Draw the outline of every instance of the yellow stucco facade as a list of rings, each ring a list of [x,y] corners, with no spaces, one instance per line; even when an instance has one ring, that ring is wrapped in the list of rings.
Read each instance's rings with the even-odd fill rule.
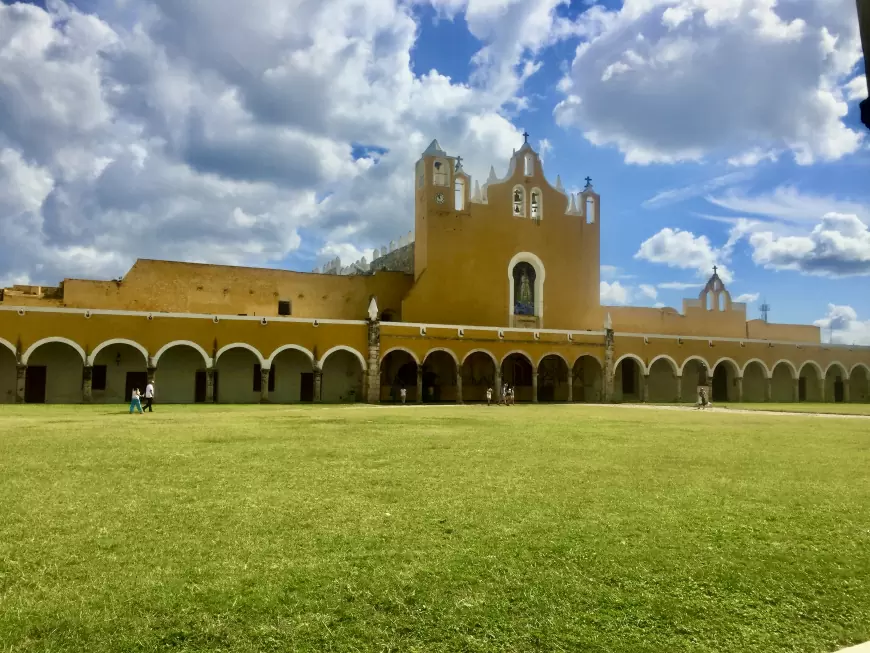
[[[405,387],[407,401],[482,401],[491,386],[497,398],[505,385],[514,389],[517,401],[695,401],[699,385],[709,387],[714,401],[870,401],[870,348],[822,343],[818,327],[746,320],[746,306],[735,302],[716,273],[678,309],[601,306],[599,296],[601,199],[590,183],[575,196],[546,180],[538,154],[526,143],[514,154],[504,179],[492,172],[482,188],[465,174],[459,158],[448,155],[434,140],[415,166],[415,241],[347,273],[311,273],[139,259],[122,280],[65,280],[58,287],[14,286],[0,294],[0,402],[123,402],[149,379],[156,381],[158,403],[217,402],[396,401]]]

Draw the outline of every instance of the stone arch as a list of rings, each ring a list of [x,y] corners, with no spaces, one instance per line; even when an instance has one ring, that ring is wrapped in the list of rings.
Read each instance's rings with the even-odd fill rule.
[[[464,356],[461,363],[462,385],[462,400],[466,402],[476,402],[485,401],[487,388],[491,388],[494,394],[493,400],[500,396],[496,378],[499,365],[497,358],[490,352],[484,349],[473,349]]]
[[[394,347],[384,352],[379,365],[380,401],[400,402],[402,387],[406,392],[406,402],[418,402],[423,397],[418,397],[418,372],[421,368],[419,360],[414,352],[404,347]]]
[[[25,402],[30,403],[41,403],[62,404],[81,403],[83,398],[84,367],[87,357],[81,346],[67,338],[52,337],[39,340],[28,348],[22,358],[22,363],[28,365],[25,390]]]
[[[87,360],[87,356],[83,348],[77,343],[69,339],[61,337],[48,337],[39,340],[31,345],[27,349],[21,357],[22,364],[29,364],[29,360],[32,354],[41,346],[53,343],[58,343],[67,345],[74,349],[80,355],[83,366]]]
[[[846,392],[846,385],[849,378],[847,368],[841,363],[837,361],[833,361],[827,367],[825,371],[824,382],[824,401],[830,402],[841,403],[847,401]]]
[[[363,389],[366,361],[362,354],[354,348],[343,345],[337,345],[328,350],[320,360],[318,366],[321,371],[321,391],[320,398],[323,402],[332,403],[351,403],[363,400]]]
[[[784,403],[797,401],[796,389],[795,391],[798,375],[798,371],[792,362],[786,359],[779,359],[770,369],[771,397],[771,402]]]
[[[213,363],[212,359],[204,349],[198,344],[192,341],[184,340],[175,340],[164,345],[157,351],[153,357],[153,363],[155,367],[159,364],[160,358],[169,350],[175,347],[182,346],[187,346],[197,351],[202,357],[206,367],[211,367]]]
[[[270,368],[278,355],[286,351],[297,351],[303,354],[313,366],[314,360],[314,356],[312,352],[306,348],[295,344],[285,344],[275,349],[266,360],[266,366]]]
[[[566,402],[569,398],[568,379],[572,372],[571,366],[562,354],[555,352],[545,354],[539,359],[535,368],[538,374],[537,391],[537,401],[542,402]]]
[[[275,388],[275,373],[268,366],[260,351],[256,348],[246,343],[237,342],[226,345],[216,352],[213,363],[214,373],[214,399],[216,403],[231,404],[250,404],[259,403],[263,397],[261,370],[270,369],[266,392]]]
[[[89,354],[88,364],[92,366],[91,389],[91,401],[95,403],[128,403],[133,388],[138,387],[143,392],[147,383],[147,369],[149,362],[148,352],[144,346],[132,340],[118,338],[102,342]]]
[[[4,339],[0,338],[0,404],[7,403],[15,403],[17,395],[17,366],[18,360],[16,347]]]
[[[849,370],[849,397],[851,402],[870,402],[870,366],[862,363],[857,363]]]
[[[711,388],[711,399],[715,402],[733,402],[738,401],[739,397],[737,380],[740,376],[741,369],[738,363],[733,359],[729,357],[720,357],[713,366],[710,380]]]
[[[514,392],[514,400],[524,402],[528,402],[534,399],[533,389],[534,385],[533,379],[536,369],[532,357],[522,350],[513,350],[503,357],[500,365],[502,384],[512,388]]]
[[[149,359],[149,354],[146,348],[137,342],[129,339],[117,338],[113,339],[107,340],[97,345],[87,358],[87,364],[93,366],[98,355],[102,350],[113,345],[126,345],[138,350],[143,356],[147,366]]]
[[[517,266],[522,263],[528,264],[533,269],[535,276],[533,283],[533,316],[537,319],[536,328],[543,328],[544,308],[544,288],[546,273],[545,267],[541,259],[536,255],[530,252],[520,252],[513,256],[507,267],[508,285],[509,325],[514,326],[516,322],[515,316],[520,315],[525,316],[525,313],[517,313],[516,295],[517,289],[514,271]]]
[[[710,366],[706,359],[700,356],[693,355],[686,358],[680,367],[682,402],[689,403],[695,403],[698,399],[698,388],[701,386],[708,387],[710,380]]]
[[[744,365],[741,371],[743,396],[742,400],[748,402],[764,402],[767,398],[767,385],[770,381],[770,372],[764,362],[756,358],[747,361]]]
[[[621,356],[614,362],[614,374],[613,397],[614,401],[641,401],[643,397],[643,385],[647,370],[645,363],[638,355],[628,353]]]
[[[195,342],[183,340],[169,342],[159,349],[153,357],[152,362],[155,368],[155,400],[161,403],[178,404],[203,403],[208,399],[205,392],[206,370],[212,368],[213,362],[203,348]],[[218,392],[213,392],[212,401]]]
[[[381,358],[381,364],[389,354],[400,351],[408,354],[416,364],[420,365],[420,361],[416,353],[409,349],[405,347],[397,346],[389,349],[382,353]]]
[[[512,190],[511,197],[512,215],[515,217],[526,217],[525,196],[525,188],[521,185],[515,185]]]
[[[816,362],[812,360],[807,360],[802,363],[799,370],[798,385],[798,401],[819,402],[823,401],[823,393],[824,373],[820,365]],[[814,373],[810,372],[812,369]]]
[[[681,394],[678,381],[680,367],[672,357],[663,354],[655,357],[651,360],[647,369],[647,388],[648,394],[644,400],[655,403],[666,403],[679,402]]]
[[[535,187],[530,190],[529,216],[533,220],[540,221],[543,217],[543,212],[542,193],[540,188]]]
[[[457,396],[457,375],[460,368],[460,363],[454,352],[446,348],[433,348],[428,351],[423,358],[423,378],[424,402],[455,402],[462,398]]]
[[[574,362],[572,368],[573,384],[572,382],[573,402],[595,402],[601,400],[603,387],[603,366],[601,360],[591,354],[581,354]]]
[[[239,342],[226,345],[220,348],[216,353],[214,359],[214,363],[216,366],[221,356],[228,351],[235,348],[248,350],[256,357],[262,367],[269,367],[267,360],[263,356],[258,349],[246,343]]]

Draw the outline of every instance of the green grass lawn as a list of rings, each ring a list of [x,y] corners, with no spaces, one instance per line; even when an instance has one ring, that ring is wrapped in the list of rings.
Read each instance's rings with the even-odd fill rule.
[[[403,651],[824,652],[870,639],[870,425],[864,420],[542,405],[511,407],[157,407],[154,415],[127,415],[124,407],[0,407],[0,652],[113,651]]]
[[[870,415],[870,403],[810,403],[800,402],[798,403],[716,403],[715,407],[722,407],[746,410],[763,410],[779,412],[826,413],[831,414],[860,415]]]

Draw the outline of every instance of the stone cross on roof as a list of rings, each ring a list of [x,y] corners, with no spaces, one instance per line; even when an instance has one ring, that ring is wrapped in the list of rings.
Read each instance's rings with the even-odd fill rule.
[[[587,185],[591,185],[591,177],[587,176],[585,179]]]
[[[718,269],[716,265],[714,265],[713,268],[714,275],[718,274],[717,273],[717,269]]]
[[[523,135],[525,144],[526,143],[528,143],[528,140],[529,134],[524,130]]]
[[[461,168],[461,164],[462,158],[461,156],[457,156],[456,159],[457,165],[456,163],[456,168],[457,170]]]

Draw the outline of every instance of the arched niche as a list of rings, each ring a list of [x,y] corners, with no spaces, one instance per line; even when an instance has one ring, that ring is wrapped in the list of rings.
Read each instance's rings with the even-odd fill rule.
[[[438,157],[432,162],[432,179],[433,186],[445,188],[449,188],[451,180],[451,172],[452,166],[448,158]]]
[[[529,209],[529,215],[532,220],[539,221],[543,218],[543,195],[540,188],[535,187],[530,190]]]
[[[512,202],[511,204],[513,217],[526,217],[525,198],[525,188],[521,185],[517,185],[513,188],[511,196]]]
[[[544,322],[544,286],[546,274],[544,265],[540,258],[529,252],[522,252],[515,255],[510,261],[507,269],[508,283],[509,320],[508,324],[512,327],[543,328]]]

